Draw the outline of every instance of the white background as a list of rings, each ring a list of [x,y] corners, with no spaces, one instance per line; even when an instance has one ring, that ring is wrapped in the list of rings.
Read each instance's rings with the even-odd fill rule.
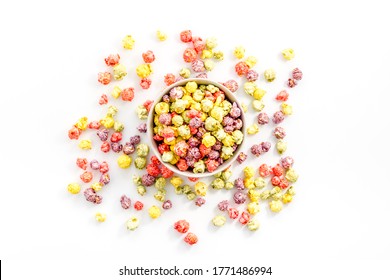
[[[8,279],[20,279],[27,276],[44,279],[76,277],[115,278],[121,266],[173,265],[211,267],[215,265],[273,265],[275,272],[272,278],[314,276],[317,280],[330,275],[362,277],[370,275],[385,278],[384,266],[389,264],[390,254],[389,200],[390,190],[387,176],[389,167],[389,82],[390,44],[388,38],[389,19],[384,1],[327,1],[323,3],[311,3],[307,1],[237,1],[233,2],[209,1],[186,2],[172,1],[97,1],[86,3],[71,1],[60,3],[41,1],[4,1],[0,4],[1,44],[1,113],[0,254]],[[284,124],[287,130],[288,154],[294,156],[300,177],[296,186],[298,193],[293,203],[277,215],[271,214],[264,203],[259,217],[262,229],[252,234],[231,221],[217,231],[210,223],[217,202],[230,196],[226,191],[210,191],[206,205],[199,209],[184,198],[170,195],[175,205],[158,220],[151,221],[146,212],[125,211],[120,208],[119,197],[125,193],[139,200],[131,181],[136,169],[118,170],[114,155],[110,155],[112,181],[103,192],[104,203],[98,206],[91,205],[81,196],[71,196],[66,191],[67,184],[76,180],[81,172],[74,164],[78,155],[101,160],[106,157],[100,151],[83,152],[67,136],[67,130],[81,116],[99,119],[106,111],[97,104],[100,94],[109,92],[111,86],[103,87],[96,82],[97,72],[106,70],[103,58],[118,51],[130,73],[120,85],[136,87],[136,99],[131,103],[113,102],[121,109],[117,118],[127,124],[125,138],[135,133],[135,106],[163,88],[162,76],[169,72],[176,73],[184,64],[180,58],[185,45],[179,42],[178,33],[185,29],[192,29],[194,34],[204,38],[215,36],[227,58],[209,76],[218,81],[234,78],[232,50],[238,44],[260,60],[256,69],[261,72],[272,66],[277,70],[278,78],[273,85],[258,81],[268,92],[265,111],[271,114],[278,108],[272,97],[281,89],[290,70],[297,66],[303,70],[304,78],[297,88],[291,90],[290,102],[294,107],[294,114]],[[143,91],[136,85],[135,67],[141,62],[141,52],[152,49],[156,55],[153,90]],[[173,222],[182,217],[188,220],[201,242],[190,248],[172,228]],[[124,223],[134,213],[141,219],[140,228],[134,232],[126,231]],[[127,34],[132,34],[136,40],[134,51],[123,51],[120,40]],[[289,46],[296,50],[296,59],[286,63],[280,56],[280,51]],[[276,163],[276,153],[270,153],[256,162],[251,156],[247,163],[257,167],[261,162]],[[270,127],[249,138],[248,144],[269,139]],[[107,212],[108,220],[100,225],[93,219],[96,211]],[[168,33],[167,42],[158,42],[154,36],[157,28]],[[144,200],[148,206],[155,202],[150,193]],[[255,118],[251,108],[247,116],[250,123]],[[97,149],[98,139],[93,134],[85,134],[92,138]],[[241,92],[236,95],[246,101],[245,93]],[[235,168],[235,178],[240,174],[241,168]]]

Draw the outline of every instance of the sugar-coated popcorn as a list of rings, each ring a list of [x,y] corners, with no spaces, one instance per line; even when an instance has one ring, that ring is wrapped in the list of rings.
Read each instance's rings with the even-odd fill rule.
[[[138,218],[134,216],[133,216],[128,220],[127,220],[126,224],[126,228],[129,230],[133,231],[137,229],[139,227],[139,223],[140,223]]]
[[[131,50],[132,49],[133,49],[135,42],[134,38],[130,35],[126,35],[123,39],[122,41],[123,47],[123,48]]]

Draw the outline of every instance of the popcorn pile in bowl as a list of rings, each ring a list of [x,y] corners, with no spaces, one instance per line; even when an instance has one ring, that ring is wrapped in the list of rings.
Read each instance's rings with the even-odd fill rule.
[[[217,190],[226,189],[230,194],[231,200],[223,200],[216,205],[220,213],[208,220],[217,227],[225,225],[227,219],[237,220],[250,231],[258,230],[260,223],[256,217],[261,209],[261,204],[267,202],[270,211],[277,213],[293,200],[298,175],[293,167],[294,158],[286,155],[287,144],[284,140],[287,134],[282,122],[292,114],[292,107],[288,102],[290,95],[302,79],[302,70],[293,66],[289,77],[285,77],[279,91],[271,93],[280,104],[280,109],[275,112],[266,112],[263,96],[268,92],[259,84],[278,83],[275,69],[265,69],[262,76],[256,68],[257,60],[254,56],[245,56],[245,49],[240,45],[231,51],[237,61],[232,67],[238,76],[226,78],[226,82],[217,83],[207,77],[217,63],[224,61],[225,53],[217,48],[216,38],[203,39],[193,35],[190,30],[185,30],[172,39],[186,44],[184,51],[180,50],[179,54],[185,64],[176,74],[168,73],[161,78],[167,87],[153,89],[153,64],[157,63],[155,54],[151,49],[141,54],[143,62],[136,67],[137,80],[129,79],[126,67],[120,59],[136,47],[134,36],[127,35],[122,39],[123,54],[113,53],[102,59],[109,70],[98,73],[97,80],[107,92],[99,97],[98,104],[106,108],[106,114],[91,122],[87,117],[81,117],[68,131],[68,138],[78,142],[78,147],[86,151],[97,147],[101,159],[82,157],[76,158],[76,164],[80,171],[79,179],[68,185],[68,192],[73,195],[83,193],[85,200],[99,207],[103,202],[104,194],[111,179],[109,172],[114,167],[109,162],[107,153],[117,154],[116,166],[132,174],[132,189],[118,198],[118,202],[124,210],[133,212],[125,223],[128,230],[136,230],[141,223],[140,214],[146,208],[150,218],[155,220],[174,207],[170,197],[172,188],[177,195],[185,195],[198,208],[206,204],[206,195],[210,189]],[[112,104],[115,99],[132,105],[141,123],[137,127],[138,133],[124,140],[125,127],[133,126],[132,120],[120,121],[118,117],[119,107]],[[249,157],[260,158],[271,150],[276,150],[280,161],[271,164],[262,163],[257,166],[245,165],[239,178],[232,178],[232,168],[240,168]],[[187,233],[190,224],[185,219],[172,223],[172,228],[186,235],[183,240],[191,245],[198,243],[198,238],[194,232]],[[272,126],[273,143],[264,140],[260,132],[260,126]],[[296,55],[293,49],[285,49],[280,53],[287,66]],[[139,104],[133,104],[134,95],[147,91],[150,98]],[[252,111],[239,99],[242,93],[251,97]],[[133,84],[137,83],[140,88],[119,86],[118,82],[127,79]],[[96,222],[105,222],[107,214],[96,211]],[[246,137],[256,137],[258,144],[246,147]],[[143,198],[152,192],[155,203],[148,205]],[[157,40],[164,41],[169,39],[166,33],[157,31]],[[96,139],[83,138],[86,130],[93,131]],[[257,119],[254,123],[245,126],[245,115]]]

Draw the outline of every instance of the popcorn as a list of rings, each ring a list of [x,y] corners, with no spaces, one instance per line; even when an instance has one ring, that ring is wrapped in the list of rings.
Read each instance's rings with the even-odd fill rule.
[[[115,80],[122,80],[127,74],[125,66],[121,64],[118,64],[113,67],[114,77]]]
[[[234,53],[234,56],[238,59],[242,59],[245,55],[245,50],[243,46],[237,46],[234,50],[233,55]]]
[[[276,77],[276,73],[274,69],[270,68],[270,69],[265,70],[264,75],[265,80],[269,82],[273,82],[274,81]]]
[[[157,206],[153,205],[154,206],[150,207],[148,211],[149,215],[152,219],[156,219],[157,218],[161,215],[161,211]]]
[[[117,160],[117,162],[119,167],[124,169],[130,167],[132,161],[131,157],[125,154],[121,155]]]
[[[132,216],[126,223],[126,228],[129,230],[133,231],[137,229],[139,225],[139,219],[134,216]]]
[[[146,78],[150,76],[153,72],[153,70],[151,66],[151,64],[147,63],[143,64],[139,64],[141,65],[137,66],[136,71],[137,75],[141,78]]]
[[[95,217],[96,221],[100,222],[104,222],[106,219],[106,214],[98,212],[95,214]]]
[[[123,48],[131,50],[133,49],[135,41],[131,35],[126,35],[122,41],[123,47]]]
[[[293,49],[290,48],[282,50],[282,54],[284,58],[284,59],[289,60],[293,59],[295,57],[295,53]]]
[[[80,192],[81,188],[81,186],[77,183],[70,183],[69,185],[68,183],[67,189],[69,193],[74,194],[78,194]]]
[[[156,35],[159,41],[165,41],[167,38],[167,34],[164,32],[160,30],[159,29],[156,33]]]
[[[218,216],[215,216],[212,220],[213,225],[219,227],[223,226],[226,222],[226,218],[225,217],[221,215],[216,215]]]

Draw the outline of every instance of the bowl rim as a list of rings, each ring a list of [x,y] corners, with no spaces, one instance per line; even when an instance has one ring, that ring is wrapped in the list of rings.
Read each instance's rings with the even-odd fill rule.
[[[244,146],[245,138],[246,125],[245,121],[245,117],[243,109],[238,100],[231,91],[222,84],[209,79],[199,78],[190,78],[186,79],[183,79],[174,83],[167,87],[162,90],[154,101],[152,106],[148,114],[147,126],[148,126],[147,132],[147,136],[150,141],[152,151],[162,164],[170,170],[179,175],[187,177],[199,178],[208,177],[218,173],[229,168],[232,164],[237,158],[241,151]],[[160,102],[163,96],[173,88],[178,86],[182,86],[191,81],[193,81],[199,84],[211,84],[221,89],[225,94],[228,100],[232,102],[236,102],[237,106],[241,110],[241,114],[240,118],[242,122],[242,126],[241,130],[243,134],[243,140],[241,144],[237,148],[232,157],[225,161],[224,163],[217,167],[217,169],[212,172],[208,172],[207,170],[203,173],[195,173],[188,171],[181,171],[175,166],[169,163],[162,162],[162,157],[158,150],[156,142],[153,138],[154,134],[154,112],[156,104]]]

